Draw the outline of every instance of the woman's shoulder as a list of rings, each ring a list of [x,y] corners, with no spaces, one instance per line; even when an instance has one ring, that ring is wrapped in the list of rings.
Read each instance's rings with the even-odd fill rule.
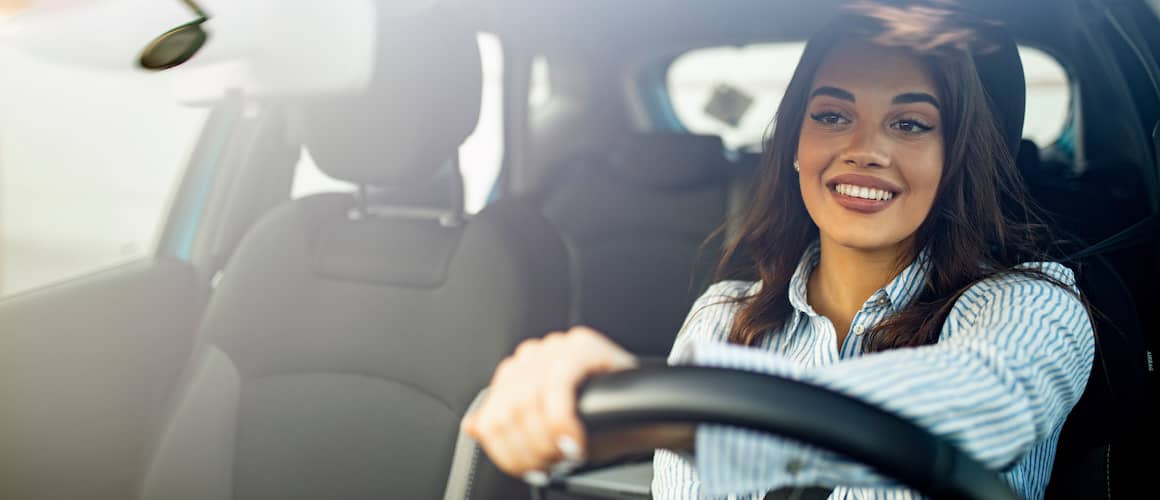
[[[727,342],[731,325],[735,316],[742,307],[742,299],[754,295],[760,288],[760,282],[738,281],[721,281],[710,286],[693,304],[678,334],[669,357],[669,363],[673,364],[686,355],[693,344],[704,341],[715,342]]]
[[[728,280],[714,283],[703,293],[697,301],[701,305],[709,305],[716,302],[727,301],[734,301],[741,298],[755,295],[760,289],[761,285],[761,281],[750,281]]]
[[[1010,271],[998,273],[976,283],[965,291],[956,302],[951,312],[952,315],[965,315],[973,318],[989,315],[1009,315],[1017,313],[1016,309],[1030,307],[1041,309],[1083,310],[1074,272],[1066,266],[1057,262],[1026,262],[1013,267]]]
[[[1059,262],[1041,261],[1039,262],[1025,262],[1012,267],[1010,271],[997,273],[975,284],[971,289],[981,292],[1014,288],[1033,287],[1031,288],[1046,287],[1068,290],[1075,290],[1076,280],[1073,270]]]
[[[728,321],[741,308],[743,299],[755,295],[760,288],[760,282],[738,281],[722,281],[713,284],[695,301],[689,312],[684,325],[686,329],[690,324],[699,320],[703,323],[708,316],[715,318],[714,322]]]

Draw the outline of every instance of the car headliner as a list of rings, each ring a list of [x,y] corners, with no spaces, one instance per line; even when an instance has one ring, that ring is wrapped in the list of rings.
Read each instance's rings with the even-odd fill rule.
[[[521,40],[542,50],[590,51],[595,53],[622,52],[627,46],[643,52],[658,52],[682,50],[690,47],[804,39],[849,0],[815,0],[806,5],[796,0],[588,0],[581,2],[566,0],[461,0],[485,29],[499,33],[509,40]],[[1016,2],[1000,0],[971,0],[968,5],[986,17],[1004,22],[1017,38],[1048,41],[1058,37],[1050,28],[1075,23],[1062,23],[1075,4],[1067,0],[1027,0]]]

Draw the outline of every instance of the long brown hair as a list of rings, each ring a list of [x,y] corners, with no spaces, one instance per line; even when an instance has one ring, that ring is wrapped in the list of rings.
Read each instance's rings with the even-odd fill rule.
[[[1023,262],[1053,260],[1059,247],[1027,193],[993,107],[981,81],[970,50],[958,44],[912,49],[933,77],[940,96],[945,152],[943,173],[932,209],[917,231],[915,251],[927,249],[930,260],[929,273],[917,298],[874,328],[866,338],[867,352],[935,343],[945,319],[958,297],[977,282],[1005,273],[1020,274],[1071,288],[1038,271],[1013,267]],[[882,43],[888,28],[881,19],[849,12],[840,15],[809,41],[774,118],[772,133],[766,143],[754,201],[737,237],[728,246],[718,269],[719,278],[738,255],[747,255],[763,285],[755,295],[736,299],[744,304],[733,325],[729,341],[754,346],[766,333],[780,330],[793,312],[788,296],[789,283],[804,252],[818,236],[818,229],[807,213],[792,166],[814,76],[826,55],[837,43],[857,37],[868,43]]]

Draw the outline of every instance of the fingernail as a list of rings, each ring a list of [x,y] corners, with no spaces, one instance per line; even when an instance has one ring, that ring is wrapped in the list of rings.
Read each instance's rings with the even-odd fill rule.
[[[563,436],[557,439],[557,447],[564,457],[566,461],[581,462],[582,458],[579,445],[577,443],[571,436]]]
[[[537,487],[546,487],[549,483],[549,478],[547,474],[542,471],[535,470],[527,472],[523,477],[523,480],[528,484]]]

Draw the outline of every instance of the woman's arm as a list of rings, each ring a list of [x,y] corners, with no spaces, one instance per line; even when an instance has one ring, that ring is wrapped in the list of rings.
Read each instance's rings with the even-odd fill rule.
[[[944,437],[992,469],[1005,469],[1022,459],[1032,446],[1050,436],[1080,397],[1090,371],[1094,348],[1092,327],[1084,307],[1071,293],[1042,281],[1012,276],[989,281],[972,288],[956,303],[938,344],[916,348],[891,350],[809,370],[787,365],[782,358],[762,351],[714,342],[696,342],[684,351],[681,362],[766,372],[799,380],[855,397],[906,417],[935,434]],[[882,487],[895,485],[860,465],[784,439],[723,426],[703,425],[697,429],[695,464],[704,493],[711,496],[763,491],[786,486],[815,484]],[[1046,270],[1069,283],[1071,272],[1057,265]]]
[[[692,449],[694,431],[692,426],[669,426],[594,437],[590,443],[575,410],[576,388],[591,375],[636,367],[639,362],[634,356],[591,329],[577,327],[566,333],[553,333],[544,338],[526,341],[497,367],[486,398],[475,412],[466,416],[462,423],[463,430],[477,440],[495,464],[508,474],[529,479],[545,479],[544,473],[563,462],[591,459],[603,460],[656,448]],[[715,325],[728,314],[722,313],[725,300],[740,291],[741,282],[728,282],[715,285],[697,301],[683,328],[678,343],[727,334]]]

